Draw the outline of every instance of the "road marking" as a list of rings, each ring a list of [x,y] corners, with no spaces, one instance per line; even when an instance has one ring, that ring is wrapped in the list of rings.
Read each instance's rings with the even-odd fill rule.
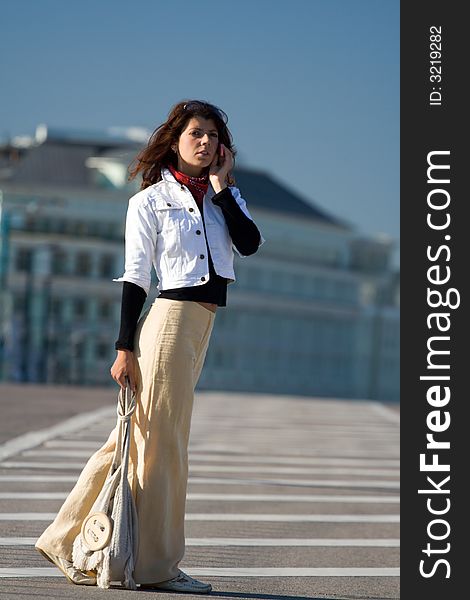
[[[353,496],[331,495],[313,495],[307,494],[303,495],[287,494],[234,494],[212,493],[187,493],[187,499],[194,501],[231,501],[254,502],[319,502],[360,503],[400,503],[400,496]],[[70,492],[0,492],[0,499],[62,500],[66,498]]]
[[[294,431],[299,434],[311,439],[313,435],[322,439],[334,437],[356,440],[359,438],[371,441],[379,439],[389,442],[393,442],[400,436],[400,431],[398,426],[384,428],[376,427],[370,429],[321,426],[306,426],[299,427],[288,421],[292,431],[286,432],[285,425],[285,421],[277,422],[277,426],[268,427],[264,428],[247,426],[247,420],[245,419],[238,424],[232,425],[225,425],[221,422],[218,426],[218,432],[222,434],[230,433],[244,439],[249,439],[254,435],[264,436],[268,440],[270,435],[277,433],[284,439],[295,439]],[[115,425],[110,422],[107,426],[99,429],[85,429],[82,433],[79,431],[69,434],[74,440],[91,441],[93,437],[99,438],[108,436]],[[192,430],[194,425],[196,435],[198,429],[198,425],[195,418],[192,423]],[[202,435],[207,428],[207,425],[200,427]],[[215,423],[211,421],[210,425],[215,427]],[[243,435],[241,435],[240,429],[243,428]]]
[[[337,464],[345,464],[341,461],[358,461],[357,466],[360,466],[361,460],[365,465],[374,463],[378,466],[398,466],[400,461],[396,458],[388,458],[388,454],[383,454],[380,448],[374,449],[374,455],[355,452],[348,452],[344,454],[331,454],[334,450],[327,450],[323,447],[316,449],[308,448],[309,452],[300,455],[293,453],[285,454],[281,457],[270,453],[271,448],[265,449],[265,454],[258,454],[260,449],[245,448],[241,450],[240,445],[232,446],[217,444],[197,444],[197,442],[191,442],[189,447],[190,455],[197,459],[201,457],[218,458],[235,462],[253,461],[255,457],[266,457],[266,462],[279,462],[289,464],[293,463],[302,464],[323,463],[332,464],[338,460]],[[57,439],[45,441],[44,445],[49,448],[82,448],[97,450],[105,442],[102,438],[94,440],[71,439],[68,435],[68,439]],[[400,448],[394,447],[394,456]],[[334,452],[338,452],[335,447]]]
[[[98,419],[104,418],[116,413],[116,406],[99,408],[92,412],[88,412],[77,415],[67,420],[48,428],[30,432],[12,439],[0,445],[0,461],[11,456],[33,447],[37,446],[46,441],[57,436],[67,434],[81,430],[87,427]]]
[[[211,478],[195,477],[188,480],[193,485],[200,484],[209,485],[213,484],[222,485],[275,485],[301,487],[321,487],[360,488],[399,489],[400,485],[400,481],[372,480],[367,481],[345,480],[335,480],[323,479],[319,480],[289,479],[267,479],[255,478],[251,479],[233,478]]]
[[[18,499],[41,500],[63,500],[70,494],[65,492],[0,492],[0,499],[9,500]]]
[[[0,537],[0,546],[34,546],[38,538],[28,537]]]
[[[262,479],[258,478],[254,479],[232,478],[214,478],[190,477],[188,483],[192,485],[202,484],[207,485],[275,485],[299,487],[356,488],[399,489],[399,481],[370,480],[366,481],[336,480],[329,480],[325,479],[321,480],[285,479]],[[41,476],[29,475],[0,475],[0,482],[77,482],[77,476],[45,475]]]
[[[197,465],[190,462],[189,470],[193,472],[236,473],[262,473],[285,474],[326,475],[337,475],[380,476],[399,477],[399,469],[380,469],[352,468],[348,467],[344,468],[332,467],[317,468],[297,467],[248,466],[246,465],[241,466],[227,465]]]
[[[190,546],[262,546],[285,547],[400,547],[400,539],[369,539],[305,538],[206,538],[190,538],[186,540],[186,544]]]
[[[399,468],[400,464],[400,460],[384,460],[372,458],[366,460],[349,458],[307,457],[280,456],[272,455],[267,456],[254,454],[237,456],[220,454],[206,454],[190,453],[190,463],[197,462],[218,462],[229,463],[233,462],[248,463],[299,465],[318,465],[323,466],[327,465],[345,467],[370,467],[374,468],[383,467]],[[90,456],[90,453],[99,449],[100,443],[88,443],[84,445],[75,446],[75,442],[69,443],[65,440],[58,443],[47,442],[45,449],[33,450],[22,452],[21,456],[42,456],[83,457]],[[86,448],[90,452],[85,452],[82,448]],[[51,448],[58,448],[62,450],[49,449]]]
[[[399,523],[400,516],[397,514],[362,514],[358,515],[344,514],[309,514],[301,515],[297,514],[293,515],[285,514],[221,513],[187,513],[185,517],[186,521],[211,521],[270,522],[316,522],[335,523],[342,522],[355,523],[359,522],[364,523]],[[26,512],[8,513],[0,513],[0,521],[51,521],[55,519],[57,513]]]
[[[193,568],[185,569],[190,576],[199,577],[312,577],[398,577],[400,573],[400,569],[395,567],[385,568],[350,567],[342,568],[272,568],[265,567],[261,568]],[[0,578],[52,577],[65,577],[56,567],[50,568],[0,568]]]
[[[357,427],[350,428],[342,427],[334,427],[326,425],[320,426],[297,426],[288,421],[289,425],[300,435],[304,434],[313,435],[320,438],[328,438],[332,436],[337,436],[346,439],[355,439],[359,438],[367,440],[374,440],[388,438],[387,441],[391,441],[399,436],[399,427],[389,427],[387,428],[375,427],[368,429]],[[290,432],[286,434],[285,421],[276,421],[276,424],[270,427],[260,427],[247,425],[247,420],[243,420],[238,424],[230,425],[221,421],[218,425],[218,433],[240,434],[241,427],[243,430],[243,436],[246,440],[254,433],[261,435],[268,433],[271,435],[277,432],[285,439],[295,438]],[[107,429],[93,431],[99,435],[105,435]],[[210,421],[211,425],[216,426],[216,421]],[[197,428],[197,423],[195,422],[195,428]]]
[[[307,494],[303,495],[289,494],[231,494],[189,493],[186,497],[190,500],[206,500],[235,501],[286,502],[329,502],[352,503],[400,503],[400,496],[353,496],[331,495],[313,495]]]
[[[37,512],[25,513],[21,513],[0,513],[0,521],[53,521],[57,515],[56,513],[41,513]]]
[[[82,448],[99,449],[103,442],[103,440],[91,441],[76,440],[64,439],[55,439],[44,442],[44,446],[48,448],[57,448],[55,447],[64,448]]]
[[[389,459],[399,457],[399,449],[398,445],[393,447],[393,451],[383,450],[380,446],[373,449],[373,458],[371,458],[371,452],[362,452],[354,449],[350,450],[334,448],[325,448],[325,445],[314,447],[309,445],[307,450],[301,456],[310,457],[326,456],[332,458],[347,458],[376,459],[385,458]],[[264,445],[258,445],[255,447],[244,446],[240,443],[236,445],[215,444],[202,444],[192,443],[189,447],[190,454],[200,452],[220,452],[234,455],[253,454],[260,453],[269,454],[273,446]],[[292,448],[297,449],[298,443]],[[297,456],[294,452],[290,456]],[[284,446],[283,451],[287,450]]]
[[[373,451],[369,450],[365,451],[356,449],[338,448],[338,444],[329,448],[326,447],[326,440],[317,446],[310,446],[311,440],[308,440],[308,444],[305,451],[301,456],[310,457],[326,456],[332,458],[358,458],[371,460],[390,459],[398,459],[400,451],[398,442],[389,448],[383,444],[373,444]],[[254,455],[258,453],[270,454],[272,450],[272,445],[258,443],[260,438],[256,438],[257,445],[250,446],[243,444],[241,440],[235,445],[210,444],[199,444],[196,442],[191,442],[189,448],[190,453],[205,452],[218,452],[229,453],[233,455],[238,455],[242,454]],[[75,434],[71,434],[67,436],[70,441],[83,441],[101,444],[104,442],[102,435],[98,440],[85,432],[81,435]],[[288,446],[286,442],[283,445],[283,451],[292,456],[297,456],[297,452],[299,445],[299,439],[292,439],[292,446]],[[84,437],[92,438],[87,440],[83,440]],[[288,453],[290,447],[293,453]]]
[[[40,469],[77,470],[81,470],[85,466],[86,462],[79,463],[73,462],[65,462],[61,463],[55,462],[32,462],[9,461],[0,463],[0,468],[18,469],[19,468],[36,469]]]
[[[35,457],[39,456],[44,457],[59,457],[66,458],[64,457],[75,458],[86,458],[90,457],[95,452],[91,450],[59,450],[39,449],[37,450],[30,450],[22,452],[21,456],[31,457]],[[97,446],[96,450],[100,449]]]
[[[248,568],[224,568],[194,568],[189,570],[190,576],[239,577],[284,577],[288,576],[297,577],[356,577],[360,576],[367,577],[390,577],[399,576],[400,572],[399,568],[392,567],[388,568],[384,567],[380,568],[349,567],[341,568],[282,568],[278,567]]]
[[[224,417],[220,419],[209,418],[204,420],[195,415],[192,422],[197,433],[199,429],[204,430],[209,426],[217,426],[217,432],[238,432],[249,436],[253,433],[267,434],[271,435],[274,432],[278,432],[285,436],[296,437],[292,435],[293,429],[300,434],[308,434],[313,433],[325,437],[332,435],[340,435],[375,439],[380,436],[385,436],[389,435],[395,437],[399,434],[399,421],[392,424],[384,423],[382,419],[367,426],[360,424],[344,424],[328,422],[321,424],[316,421],[297,423],[291,419],[289,414],[284,417],[264,423],[252,423],[247,416],[239,419]],[[114,422],[107,421],[96,427],[86,429],[87,434],[107,435],[114,426]],[[286,420],[292,429],[286,430],[285,426]]]
[[[239,455],[237,456],[212,453],[208,454],[190,452],[190,461],[213,462],[225,462],[256,463],[277,464],[335,466],[370,467],[374,468],[383,467],[399,468],[401,462],[395,459],[385,460],[372,458],[368,459],[340,458],[291,456],[261,455],[254,453],[247,455]]]
[[[385,523],[399,523],[401,517],[397,514],[362,514],[358,515],[346,514],[308,514],[300,515],[278,514],[226,513],[188,513],[185,518],[189,521],[239,521],[272,522],[328,522],[330,523],[341,522]]]
[[[44,483],[57,482],[77,482],[77,476],[61,475],[47,475],[43,476],[39,475],[0,475],[0,482],[29,482],[33,483],[35,482],[39,483],[44,482]]]
[[[194,417],[194,425],[202,425],[216,423],[224,424],[233,423],[240,425],[248,422],[251,428],[270,429],[274,427],[282,428],[282,424],[288,419],[292,426],[305,428],[306,420],[297,418],[290,413],[279,414],[275,415],[250,415],[249,420],[245,415],[209,414],[203,414],[198,410]],[[390,430],[394,428],[392,424],[384,423],[382,419],[378,419],[376,414],[371,415],[370,420],[366,417],[358,419],[348,419],[347,416],[336,418],[332,415],[327,415],[323,417],[319,413],[307,415],[311,417],[312,426],[317,428],[328,427],[342,429],[348,428],[352,430],[369,430],[374,431],[378,429]],[[371,409],[375,412],[373,404],[371,401]],[[390,409],[392,413],[399,414],[394,411]]]
[[[384,469],[323,467],[324,468],[258,466],[244,465],[240,466],[230,465],[204,465],[195,464],[190,460],[189,468],[190,472],[217,473],[267,473],[278,474],[333,475],[343,475],[399,477],[399,469]],[[9,468],[24,468],[33,469],[37,468],[64,469],[81,469],[85,466],[86,461],[80,463],[72,462],[32,462],[11,461],[0,463],[0,467]],[[54,452],[53,456],[72,456],[76,457],[81,456],[88,458],[92,457],[88,452],[58,453]],[[28,456],[44,455],[39,451],[29,451]]]
[[[186,546],[193,546],[197,547],[208,546],[216,547],[241,546],[300,547],[400,547],[400,540],[396,538],[389,539],[385,538],[364,539],[360,538],[345,539],[339,538],[186,538],[185,542]],[[0,537],[0,546],[34,546],[38,538],[28,537],[13,537],[9,538],[5,537]]]

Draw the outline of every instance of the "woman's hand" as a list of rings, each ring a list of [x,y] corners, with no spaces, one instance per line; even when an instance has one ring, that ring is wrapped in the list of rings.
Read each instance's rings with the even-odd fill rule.
[[[118,350],[116,359],[110,370],[112,378],[120,385],[123,390],[125,390],[127,386],[126,377],[128,377],[131,389],[134,393],[136,390],[136,383],[133,353],[129,350]]]
[[[209,174],[209,180],[216,194],[226,187],[226,179],[234,164],[233,156],[229,149],[222,144],[220,144],[219,149],[216,153],[210,165]]]

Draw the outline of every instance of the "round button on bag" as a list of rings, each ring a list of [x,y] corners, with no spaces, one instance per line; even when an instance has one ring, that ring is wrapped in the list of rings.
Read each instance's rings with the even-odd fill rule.
[[[112,522],[108,515],[103,512],[97,512],[88,516],[82,523],[81,533],[85,542],[91,551],[95,551],[100,550],[107,546],[111,538],[112,530]]]

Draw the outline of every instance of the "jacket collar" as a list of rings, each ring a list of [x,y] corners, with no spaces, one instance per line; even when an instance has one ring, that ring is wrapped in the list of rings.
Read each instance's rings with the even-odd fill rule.
[[[180,186],[180,184],[175,178],[171,172],[167,167],[162,167],[161,172],[162,179],[159,183],[164,182],[162,181],[167,182],[174,183]],[[210,182],[209,180],[209,186],[207,191],[206,196],[211,197],[215,195],[215,191],[214,191]]]
[[[161,171],[162,181],[165,181],[173,183],[179,184],[171,172],[167,167],[162,167]]]

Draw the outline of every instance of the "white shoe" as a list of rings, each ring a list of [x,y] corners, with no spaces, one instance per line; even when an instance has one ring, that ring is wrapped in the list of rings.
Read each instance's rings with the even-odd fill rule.
[[[140,584],[141,588],[146,589],[150,588],[178,592],[198,593],[206,594],[211,592],[212,588],[211,584],[201,582],[189,576],[181,570],[179,570],[179,575],[172,579],[158,583]]]
[[[83,572],[73,566],[72,562],[49,553],[37,547],[35,547],[48,561],[56,565],[60,569],[70,582],[79,585],[97,585],[96,574],[91,571]]]

